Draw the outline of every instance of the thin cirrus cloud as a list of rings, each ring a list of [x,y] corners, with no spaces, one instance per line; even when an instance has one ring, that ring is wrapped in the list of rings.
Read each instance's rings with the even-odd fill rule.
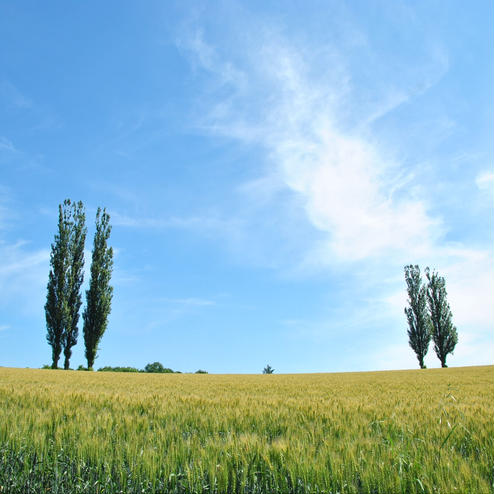
[[[28,109],[32,107],[32,102],[13,84],[11,82],[4,79],[5,80],[0,81],[0,103],[7,107],[11,107],[24,109]]]
[[[266,150],[269,164],[268,174],[277,178],[275,187],[283,186],[301,199],[307,219],[316,231],[327,235],[323,251],[329,253],[326,260],[353,261],[407,251],[410,245],[418,245],[423,250],[434,244],[441,229],[441,219],[430,215],[425,199],[406,193],[403,171],[395,164],[390,162],[375,143],[340,127],[339,122],[343,110],[337,101],[347,100],[351,85],[351,79],[336,53],[329,54],[336,68],[330,78],[312,78],[313,69],[302,52],[282,40],[264,40],[263,48],[256,52],[255,64],[245,57],[246,67],[234,67],[231,62],[223,61],[217,51],[196,32],[187,44],[182,41],[193,55],[195,62],[215,78],[224,96],[218,101],[212,102],[207,116],[201,123],[202,128],[211,133],[257,144]],[[392,103],[385,101],[379,115],[390,111],[408,98],[403,94]],[[248,73],[251,84],[245,83]]]
[[[0,136],[0,152],[14,152],[17,150],[12,142],[12,141],[4,136]]]
[[[32,314],[36,314],[43,305],[44,290],[49,262],[49,252],[47,249],[27,250],[28,244],[24,242],[8,243],[0,240],[0,257],[2,261],[0,268],[0,296],[1,300],[0,305],[6,305],[14,303],[21,307],[26,312]]]
[[[494,187],[494,172],[490,171],[485,171],[478,174],[475,180],[477,186],[480,190],[487,191],[492,191]]]
[[[215,301],[208,299],[194,297],[182,298],[165,298],[160,299],[161,302],[183,307],[201,307],[215,305]]]

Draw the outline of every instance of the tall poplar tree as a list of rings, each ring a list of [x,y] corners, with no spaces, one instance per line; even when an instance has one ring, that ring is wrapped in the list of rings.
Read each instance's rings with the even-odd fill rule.
[[[86,292],[87,303],[83,315],[84,324],[83,328],[85,344],[85,354],[87,361],[88,369],[92,369],[97,353],[100,341],[107,327],[113,292],[113,288],[110,284],[113,266],[113,249],[107,246],[111,231],[110,218],[105,209],[98,208],[96,218],[96,229],[92,253],[91,274],[89,288]]]
[[[430,320],[427,311],[427,290],[422,281],[419,265],[408,265],[404,267],[405,275],[405,279],[407,286],[408,299],[409,307],[405,308],[404,311],[407,318],[409,329],[408,328],[409,344],[416,354],[421,369],[425,369],[424,359],[428,351],[429,345],[431,339]]]
[[[51,246],[49,281],[47,287],[47,300],[45,306],[45,311],[47,331],[46,339],[52,348],[52,369],[58,368],[58,363],[62,349],[63,341],[63,334],[68,316],[67,283],[68,273],[70,266],[70,245],[71,217],[70,200],[67,199],[59,208],[58,231]]]
[[[434,349],[441,363],[441,367],[447,367],[446,362],[447,355],[453,352],[458,340],[457,330],[452,321],[452,314],[447,299],[447,293],[445,285],[445,279],[436,272],[431,272],[427,267],[425,271],[428,282],[427,291],[427,297],[432,327],[432,338],[434,342]]]
[[[84,249],[87,230],[85,226],[85,213],[83,203],[80,201],[72,204],[72,220],[70,233],[69,252],[70,262],[67,279],[67,319],[63,335],[62,342],[65,359],[64,364],[64,369],[69,369],[72,347],[77,343],[78,333],[79,312],[82,303],[81,288],[84,276]]]

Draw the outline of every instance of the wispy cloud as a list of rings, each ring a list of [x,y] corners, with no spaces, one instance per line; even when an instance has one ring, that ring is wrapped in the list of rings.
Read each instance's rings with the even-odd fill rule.
[[[433,244],[441,228],[441,220],[431,215],[425,198],[419,196],[413,187],[404,187],[404,170],[388,158],[387,153],[369,138],[343,127],[343,111],[355,112],[354,108],[342,109],[340,102],[351,89],[351,76],[341,62],[341,56],[333,51],[329,56],[334,70],[330,78],[326,73],[317,77],[306,52],[277,37],[265,39],[250,50],[257,55],[245,71],[253,74],[250,85],[244,85],[241,77],[229,77],[229,73],[242,74],[243,70],[234,70],[196,33],[188,46],[204,70],[217,75],[221,85],[228,83],[232,89],[229,95],[213,105],[204,123],[204,128],[213,133],[258,144],[266,150],[271,165],[268,174],[301,199],[308,220],[316,230],[327,235],[320,248],[312,250],[311,257],[327,252],[324,260],[356,260],[408,250],[410,245],[416,245],[423,249]],[[404,92],[397,92],[398,97],[383,102],[379,115],[391,110],[410,96]],[[367,116],[367,120],[378,118],[375,114]]]
[[[160,298],[160,302],[178,306],[183,307],[198,307],[211,306],[217,303],[213,300],[208,299],[193,297],[189,297],[187,298]]]
[[[33,253],[25,253],[21,254],[22,247],[26,245],[26,242],[21,241],[14,244],[8,245],[0,242],[0,249],[2,249],[3,259],[4,261],[0,267],[0,277],[5,277],[29,271],[32,268],[44,264],[49,257],[49,251],[44,249]]]
[[[142,229],[176,229],[191,230],[204,233],[214,233],[223,232],[234,229],[238,221],[234,219],[227,219],[212,215],[196,216],[187,216],[181,217],[177,216],[163,217],[158,216],[156,217],[136,216],[121,214],[113,210],[110,213],[112,224],[120,227]]]
[[[139,308],[137,309],[132,305],[136,302],[130,302],[128,306],[118,308],[120,316],[125,318],[127,327],[132,327],[132,322],[139,313],[135,327],[132,331],[147,332],[160,331],[172,325],[183,318],[191,317],[195,320],[204,311],[209,310],[218,304],[215,298],[196,297],[192,296],[190,297],[151,297],[138,302]]]
[[[5,186],[0,185],[0,231],[6,227],[7,222],[11,219],[12,215],[10,211],[7,206],[9,199],[9,191]]]
[[[11,81],[4,79],[0,81],[0,108],[6,112],[16,114],[22,114],[26,119],[23,126],[23,132],[25,137],[29,134],[56,130],[61,128],[64,125],[59,116],[47,105],[33,100],[29,97],[15,84]]]
[[[1,151],[8,152],[14,152],[17,150],[16,149],[12,141],[4,136],[0,136],[0,153]]]
[[[221,85],[232,85],[237,88],[244,88],[247,84],[247,77],[245,73],[229,61],[222,60],[214,48],[204,40],[204,33],[200,30],[194,30],[191,35],[177,40],[177,46],[182,49],[191,50],[197,55],[197,67],[202,70],[205,69],[215,73]]]
[[[490,171],[484,171],[478,174],[475,180],[477,186],[480,190],[485,191],[493,191],[494,187],[494,172]]]
[[[0,83],[0,98],[6,106],[11,106],[23,109],[29,109],[32,105],[31,100],[22,93],[21,90],[9,81],[3,79]]]
[[[33,250],[27,250],[28,243],[18,242],[11,244],[0,242],[0,257],[2,261],[0,268],[0,305],[15,303],[18,308],[31,313],[39,313],[44,304],[45,290],[47,280],[49,263],[49,250],[45,249]]]
[[[44,289],[46,285],[49,261],[49,250],[29,248],[30,242],[22,240],[15,241],[7,240],[5,234],[12,222],[17,219],[17,214],[10,206],[9,190],[0,186],[0,257],[1,261],[0,266],[0,305],[13,304],[17,307],[32,313],[37,313],[43,305],[43,299],[45,295]]]

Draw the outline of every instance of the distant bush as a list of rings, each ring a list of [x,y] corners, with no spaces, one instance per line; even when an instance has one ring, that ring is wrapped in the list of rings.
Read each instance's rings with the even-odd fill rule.
[[[204,370],[200,369],[195,372],[197,374],[208,374],[208,372]]]
[[[117,372],[140,373],[180,373],[180,371],[174,371],[170,368],[166,368],[159,362],[152,363],[148,363],[144,369],[139,369],[134,367],[126,366],[106,366],[102,367],[97,370],[99,372]],[[85,371],[89,370],[85,367],[79,364],[78,371]],[[48,365],[45,365],[41,368],[45,369],[49,369],[52,367]],[[202,373],[207,374],[207,371],[199,370],[195,373]]]
[[[106,367],[99,368],[98,371],[101,372],[136,372],[134,373],[140,372],[139,369],[132,367],[124,367],[118,366],[114,367],[108,366],[104,366]]]
[[[51,365],[47,364],[45,364],[40,368],[43,369],[50,369],[52,368]]]
[[[150,373],[171,373],[175,372],[173,370],[169,368],[165,368],[160,362],[156,362],[152,363],[148,363],[145,367],[143,371],[143,372]]]
[[[273,374],[274,372],[274,368],[273,368],[268,364],[263,370],[263,374]]]

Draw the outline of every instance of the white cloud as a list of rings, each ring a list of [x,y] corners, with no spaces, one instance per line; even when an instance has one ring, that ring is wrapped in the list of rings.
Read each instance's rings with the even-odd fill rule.
[[[219,78],[221,85],[232,84],[237,87],[242,86],[246,83],[245,74],[231,63],[221,60],[213,47],[204,41],[203,33],[200,31],[195,31],[192,36],[178,40],[178,46],[194,52],[197,57],[199,66],[208,70],[214,71]]]
[[[332,259],[336,254],[337,260],[356,260],[385,254],[391,251],[409,250],[410,245],[429,246],[440,221],[428,216],[426,202],[412,198],[395,199],[390,192],[395,187],[398,177],[393,177],[393,172],[387,169],[377,151],[363,140],[353,137],[347,137],[327,126],[316,129],[324,137],[312,143],[313,153],[306,159],[302,156],[307,146],[287,148],[287,141],[279,143],[281,166],[287,185],[305,197],[307,216],[315,228],[328,234],[325,247]]]
[[[481,190],[487,190],[492,191],[494,187],[494,172],[490,171],[485,171],[478,174],[475,180],[477,187]]]
[[[4,305],[15,303],[19,307],[31,313],[39,313],[44,304],[45,290],[48,277],[49,263],[49,249],[27,250],[28,243],[20,241],[12,244],[0,241],[0,257],[2,261],[0,268],[0,304]]]
[[[482,333],[486,331],[490,334],[494,326],[494,306],[492,302],[492,295],[494,291],[494,260],[490,251],[486,251],[471,249],[456,249],[449,254],[454,256],[445,265],[442,271],[446,279],[449,303],[452,309],[455,323],[459,328],[467,327],[471,333]]]
[[[314,74],[306,53],[296,49],[283,40],[271,38],[263,41],[261,51],[252,50],[256,55],[255,64],[249,67],[253,87],[235,83],[237,78],[225,76],[225,64],[212,47],[196,36],[189,45],[204,69],[217,74],[220,81],[226,80],[235,87],[231,96],[214,105],[208,115],[209,131],[238,139],[256,142],[267,150],[272,168],[267,172],[269,177],[276,175],[279,183],[300,197],[308,220],[316,230],[327,235],[322,249],[314,249],[310,256],[325,250],[323,263],[333,260],[356,260],[410,250],[410,245],[420,246],[421,250],[429,249],[437,237],[441,224],[440,220],[431,216],[425,199],[409,194],[403,186],[403,170],[388,159],[385,152],[369,139],[343,128],[339,122],[342,112],[339,101],[344,99],[351,86],[351,79],[336,52],[329,55],[333,70],[332,76]],[[384,103],[380,115],[405,101],[408,96],[400,92],[398,97]],[[243,110],[252,99],[257,98],[254,109]]]
[[[3,261],[4,261],[0,267],[0,277],[4,278],[25,273],[35,267],[45,263],[49,258],[49,250],[40,250],[35,252],[29,253],[22,252],[22,247],[26,245],[26,242],[16,242],[18,243],[7,245],[9,244],[0,243],[0,248],[2,252]]]
[[[459,340],[454,352],[447,360],[448,365],[453,366],[484,365],[492,365],[494,362],[494,342],[490,333],[488,338],[476,334],[472,334],[469,332],[459,330]],[[437,362],[437,360],[431,347],[430,354],[431,352]]]

